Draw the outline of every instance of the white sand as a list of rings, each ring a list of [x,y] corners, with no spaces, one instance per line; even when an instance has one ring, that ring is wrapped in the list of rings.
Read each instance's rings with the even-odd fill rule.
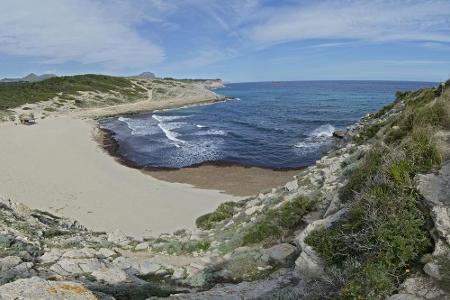
[[[0,124],[0,196],[7,197],[37,209],[45,210],[77,220],[90,229],[104,231],[119,229],[127,234],[136,236],[149,235],[156,235],[163,232],[170,232],[182,228],[193,228],[196,217],[213,210],[222,202],[238,199],[215,191],[197,189],[185,184],[170,183],[157,180],[134,169],[129,168],[120,164],[102,150],[93,139],[95,125],[91,122],[65,117],[58,117],[50,119],[41,120],[35,126],[24,126],[7,123]]]

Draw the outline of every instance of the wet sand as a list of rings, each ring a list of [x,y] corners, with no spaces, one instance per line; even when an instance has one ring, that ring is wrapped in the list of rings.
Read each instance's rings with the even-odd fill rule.
[[[255,195],[262,191],[283,185],[292,180],[294,176],[301,172],[301,170],[273,170],[254,167],[248,167],[236,165],[217,165],[207,164],[199,166],[186,168],[175,170],[144,170],[143,172],[153,177],[164,181],[190,184],[196,187],[204,189],[218,190],[236,196],[248,196]]]

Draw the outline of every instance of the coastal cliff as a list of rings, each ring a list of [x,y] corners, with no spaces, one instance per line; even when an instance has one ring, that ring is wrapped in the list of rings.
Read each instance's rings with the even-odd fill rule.
[[[183,230],[153,238],[137,239],[129,237],[118,231],[106,233],[90,231],[77,222],[29,208],[4,197],[0,203],[0,299],[32,298],[54,299],[58,296],[68,299],[143,299],[151,297],[171,297],[175,299],[382,299],[449,299],[450,267],[450,205],[449,201],[450,117],[450,81],[435,88],[397,94],[396,100],[378,112],[367,116],[340,135],[335,147],[312,166],[302,171],[285,185],[240,201],[223,203],[215,211],[196,219],[198,231]],[[95,95],[89,95],[87,102],[98,112],[100,104],[94,103]],[[42,104],[32,108],[38,113]],[[172,95],[169,89],[160,95]],[[153,101],[164,99],[152,96]]]

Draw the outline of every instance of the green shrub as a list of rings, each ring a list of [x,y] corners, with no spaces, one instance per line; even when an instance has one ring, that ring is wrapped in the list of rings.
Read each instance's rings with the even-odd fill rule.
[[[433,135],[433,129],[429,127],[424,128],[420,127],[414,129],[409,137],[406,141],[405,146],[405,151],[407,156],[409,160],[410,165],[414,172],[426,172],[430,171],[434,167],[440,164],[442,160],[442,158],[435,141]]]
[[[243,237],[243,243],[244,245],[256,243],[263,241],[270,241],[282,238],[294,230],[301,224],[303,215],[310,211],[314,203],[309,198],[301,196],[277,209],[271,209],[252,227],[247,231]]]
[[[450,105],[449,101],[446,101],[442,98],[440,98],[430,105],[425,106],[417,111],[416,115],[416,122],[421,126],[425,126],[429,125],[434,127],[438,127],[448,129],[450,128]]]
[[[212,213],[209,213],[202,216],[196,219],[196,226],[199,228],[206,230],[212,229],[216,223],[229,219],[233,216],[235,206],[238,205],[234,202],[226,202],[221,204],[220,204],[218,208]]]
[[[399,128],[397,129],[390,129],[386,134],[384,139],[385,143],[390,144],[392,144],[400,142],[408,133],[406,130]]]
[[[353,196],[355,192],[359,192],[362,188],[368,179],[375,174],[378,170],[383,160],[383,157],[387,149],[380,147],[375,147],[366,154],[360,167],[355,170],[349,179],[348,183],[338,192],[342,201],[349,201]]]
[[[91,91],[108,92],[114,90],[128,95],[128,91],[133,90],[133,85],[131,81],[125,78],[101,75],[87,74],[83,75],[58,77],[51,78],[43,81],[37,82],[4,83],[0,84],[0,110],[17,107],[26,103],[31,103],[48,100],[53,98],[62,92],[66,99],[73,99],[71,95],[75,94],[79,91]]]
[[[358,143],[362,143],[374,137],[379,131],[382,127],[386,125],[386,123],[385,122],[381,122],[369,126],[362,130],[357,137],[354,137],[354,141]]]
[[[395,183],[400,186],[410,187],[412,185],[411,183],[410,172],[411,172],[409,163],[405,160],[401,160],[401,161],[393,163],[390,167],[390,173]]]

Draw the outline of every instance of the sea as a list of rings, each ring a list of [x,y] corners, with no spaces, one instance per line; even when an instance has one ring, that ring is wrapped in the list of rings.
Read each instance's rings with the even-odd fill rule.
[[[435,82],[365,81],[290,81],[283,82],[230,83],[214,92],[230,97],[227,101],[211,104],[110,118],[99,121],[100,126],[111,131],[118,146],[116,154],[137,166],[157,168],[180,168],[207,163],[225,163],[274,169],[294,169],[311,165],[333,145],[334,139],[332,135],[335,130],[341,130],[353,124],[369,112],[373,112],[394,101],[396,91],[415,90],[424,87],[437,86]]]

